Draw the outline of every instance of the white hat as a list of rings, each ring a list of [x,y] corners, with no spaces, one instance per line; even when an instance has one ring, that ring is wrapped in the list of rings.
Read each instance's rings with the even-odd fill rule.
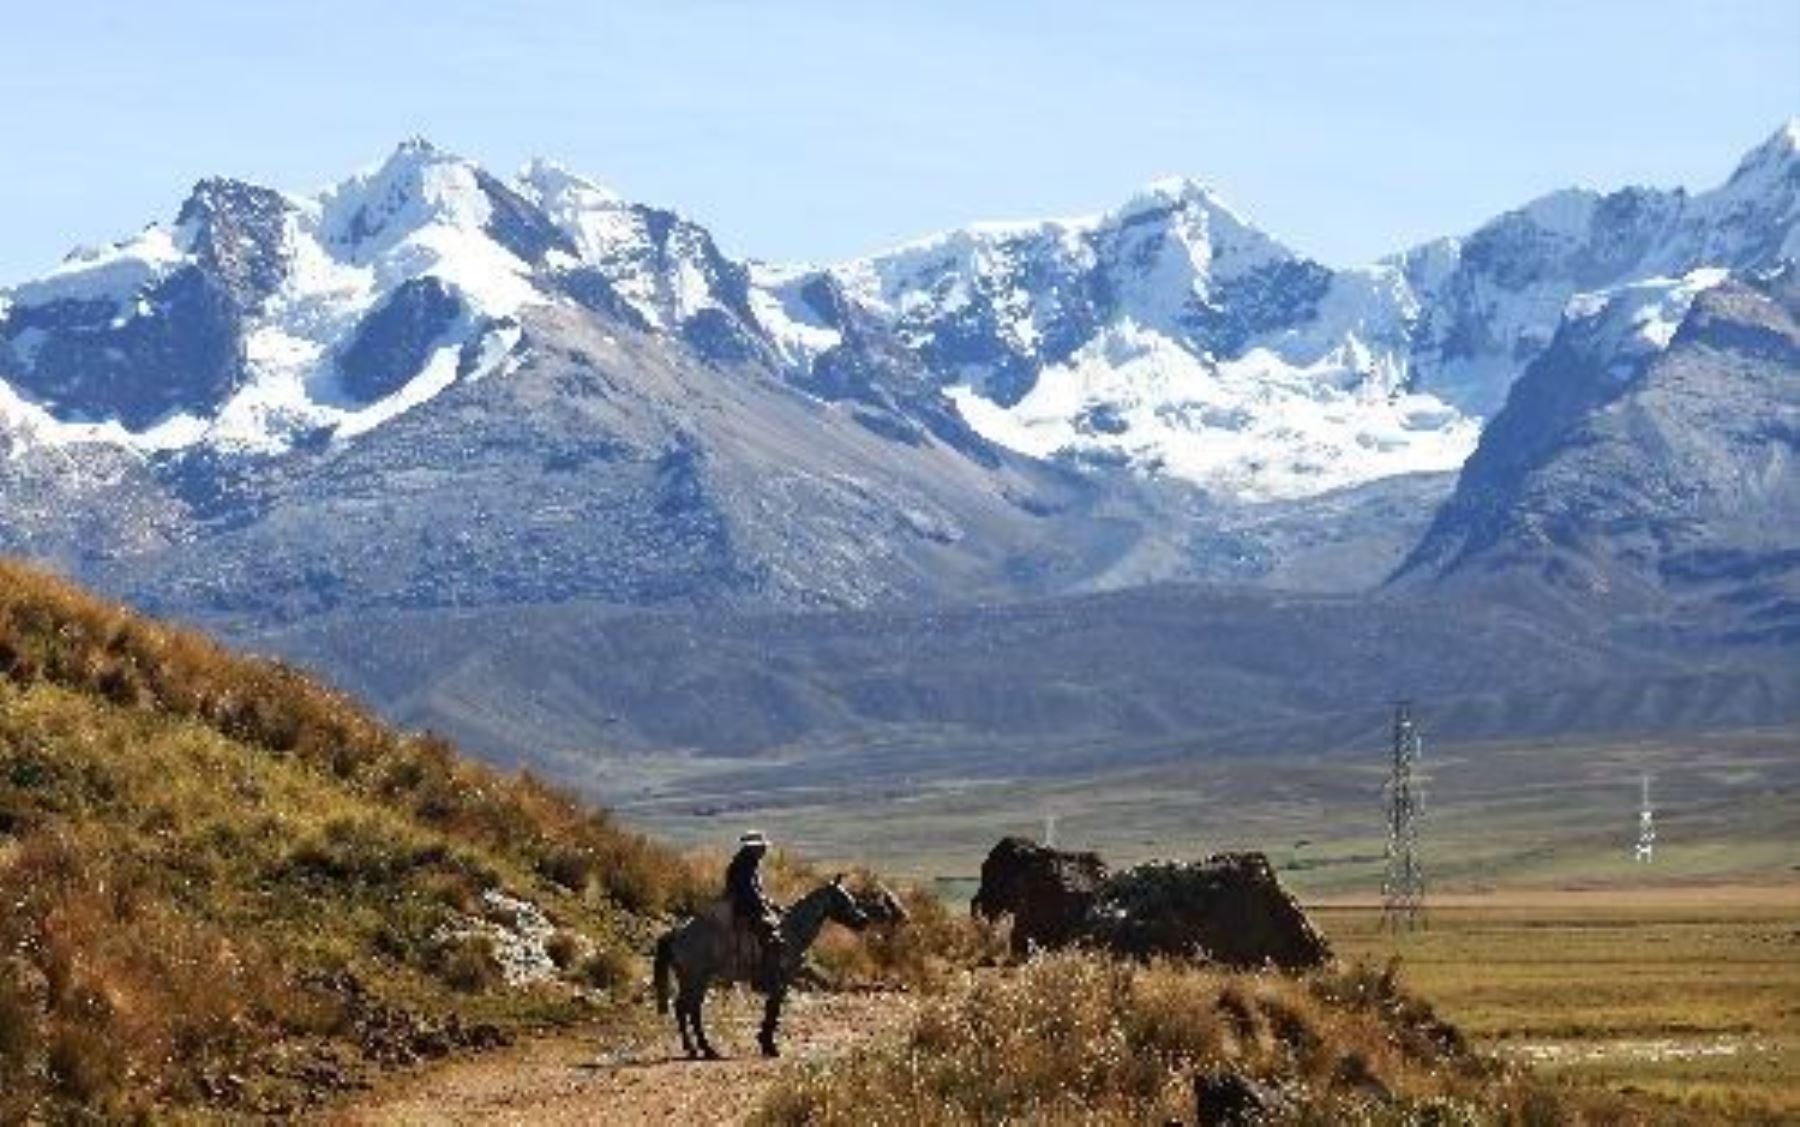
[[[771,843],[762,831],[753,829],[742,834],[739,839],[739,845],[749,847],[768,847]]]

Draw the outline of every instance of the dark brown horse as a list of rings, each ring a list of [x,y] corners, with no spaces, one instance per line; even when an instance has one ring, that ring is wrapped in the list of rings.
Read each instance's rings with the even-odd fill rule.
[[[970,904],[972,913],[989,920],[1012,915],[1011,948],[1014,957],[1025,958],[1033,948],[1056,949],[1082,939],[1096,895],[1108,876],[1106,866],[1095,853],[1062,852],[1019,837],[1006,837],[993,848],[982,866],[980,889]]]

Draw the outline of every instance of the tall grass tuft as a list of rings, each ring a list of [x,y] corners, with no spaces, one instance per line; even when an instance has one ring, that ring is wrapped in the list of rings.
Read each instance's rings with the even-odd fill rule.
[[[1040,956],[1016,971],[981,973],[969,988],[928,1002],[904,1037],[830,1062],[793,1067],[778,1081],[757,1114],[760,1124],[966,1124],[1012,1122],[1128,1124],[1194,1121],[1197,1076],[1236,1076],[1268,1094],[1272,1117],[1281,1122],[1525,1122],[1558,1100],[1470,1051],[1451,1030],[1383,975],[1360,967],[1301,977],[1229,974],[1179,965],[1122,963],[1084,952]]]

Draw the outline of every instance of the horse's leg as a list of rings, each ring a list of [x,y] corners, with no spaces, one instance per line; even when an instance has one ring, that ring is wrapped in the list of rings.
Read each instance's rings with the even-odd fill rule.
[[[688,995],[685,989],[677,995],[674,1005],[674,1011],[684,1054],[691,1060],[698,1055],[697,1047],[692,1041],[689,1031],[690,1020]]]
[[[684,1054],[691,1059],[696,1055],[696,1050],[691,1041],[688,1028],[687,1001],[689,991],[686,976],[677,968],[672,968],[674,972],[673,976],[675,988],[672,1009]]]
[[[778,1057],[780,1053],[776,1041],[781,1011],[785,996],[786,989],[784,984],[777,983],[766,996],[764,1018],[758,1037],[758,1042],[765,1057]]]
[[[693,1034],[701,1056],[709,1060],[720,1060],[720,1055],[709,1042],[704,1031],[703,1018],[703,1008],[706,995],[705,983],[692,993],[689,1005],[690,1018]]]

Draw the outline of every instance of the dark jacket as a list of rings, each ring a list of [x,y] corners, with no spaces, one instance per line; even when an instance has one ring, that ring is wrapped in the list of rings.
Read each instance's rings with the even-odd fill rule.
[[[758,866],[761,857],[759,851],[746,847],[739,850],[728,866],[726,874],[726,894],[731,903],[734,915],[739,917],[759,920],[768,916],[773,908],[764,891]]]

